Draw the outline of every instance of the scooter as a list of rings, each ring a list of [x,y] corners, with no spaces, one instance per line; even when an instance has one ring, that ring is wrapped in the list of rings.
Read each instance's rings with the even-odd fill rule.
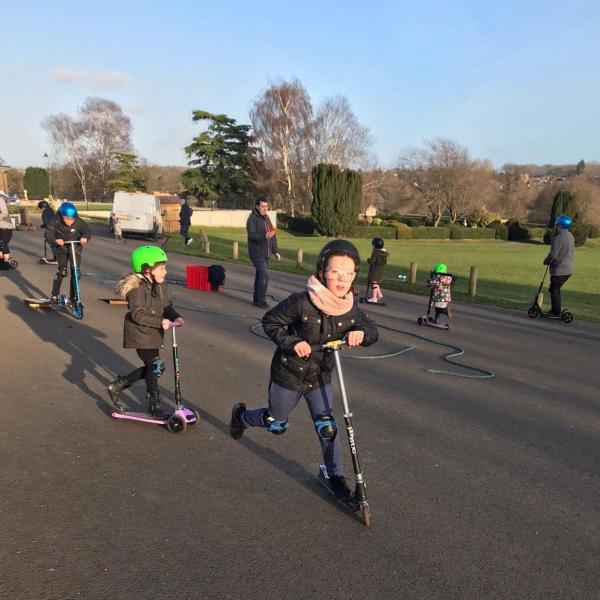
[[[2,270],[13,270],[18,268],[18,263],[15,259],[11,259],[8,261],[2,261]]]
[[[39,259],[39,263],[41,264],[50,265],[57,265],[57,260],[52,258],[53,257],[48,258],[47,254],[48,246],[49,246],[45,238],[44,237],[43,244],[44,252],[44,256]]]
[[[145,413],[126,411],[122,412],[114,411],[111,416],[115,419],[137,421],[157,425],[166,426],[169,431],[173,433],[181,433],[186,431],[188,425],[192,426],[198,424],[200,420],[199,412],[194,409],[190,409],[183,406],[180,385],[180,370],[179,363],[178,348],[175,329],[178,325],[172,325],[172,350],[174,373],[174,379],[175,399],[176,403],[174,412],[167,417],[155,417]]]
[[[365,303],[372,306],[386,306],[386,302],[382,299],[376,302],[372,302],[368,300],[369,293],[372,287],[372,283],[371,280],[368,280],[366,289],[365,296],[359,296],[359,303]]]
[[[74,294],[74,299],[69,298],[66,294],[62,293],[59,298],[59,307],[67,311],[79,320],[83,319],[84,313],[84,307],[81,301],[79,278],[79,274],[77,266],[77,259],[75,249],[75,244],[79,244],[82,242],[78,241],[65,241],[64,243],[70,245],[71,261],[71,273],[72,287]]]
[[[442,324],[436,323],[434,319],[431,315],[431,311],[433,298],[433,288],[430,293],[430,294],[427,312],[425,315],[420,316],[417,320],[418,325],[424,325],[440,329],[448,330],[450,327],[448,323]]]
[[[371,527],[371,515],[366,493],[366,486],[360,464],[354,431],[352,423],[352,413],[349,408],[339,353],[346,343],[344,340],[335,340],[322,345],[318,349],[328,352],[333,352],[337,371],[344,412],[344,420],[350,448],[355,479],[355,489],[354,494],[349,501],[340,501],[344,506],[352,511],[360,510],[363,522],[366,527]],[[320,469],[318,479],[333,496],[333,492],[328,483],[329,477],[325,465],[320,465]]]
[[[559,320],[567,324],[573,321],[573,314],[566,309],[562,310],[560,315],[555,315],[551,313],[543,311],[542,304],[542,291],[549,269],[549,264],[545,270],[543,278],[538,289],[533,303],[528,310],[528,316],[533,319],[537,317],[545,318],[553,320]]]

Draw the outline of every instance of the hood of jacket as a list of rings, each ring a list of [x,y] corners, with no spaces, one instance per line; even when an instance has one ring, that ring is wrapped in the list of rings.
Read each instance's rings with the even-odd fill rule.
[[[124,300],[130,291],[137,288],[142,282],[147,281],[141,274],[134,273],[130,273],[120,280],[115,287],[115,290]]]

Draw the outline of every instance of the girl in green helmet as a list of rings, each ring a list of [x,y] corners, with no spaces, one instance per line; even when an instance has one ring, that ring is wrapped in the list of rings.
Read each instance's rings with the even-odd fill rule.
[[[451,292],[451,287],[455,278],[448,272],[447,264],[442,263],[437,263],[431,272],[427,284],[432,289],[431,302],[435,311],[434,322],[436,325],[439,317],[443,314],[447,316],[449,321],[451,318],[451,313],[450,306],[452,301]]]
[[[159,349],[163,343],[164,331],[174,325],[179,326],[184,324],[183,319],[173,307],[165,281],[167,272],[166,268],[167,256],[162,248],[155,246],[142,246],[135,249],[131,255],[132,273],[119,282],[118,289],[122,297],[126,299],[129,310],[124,319],[124,337],[123,348],[134,348],[144,365],[123,376],[119,376],[107,388],[111,399],[118,411],[124,412],[125,406],[118,400],[122,392],[136,381],[144,379],[146,383],[146,394],[150,415],[163,418],[165,414],[161,407],[158,386],[158,378],[164,371],[164,363],[160,358]]]

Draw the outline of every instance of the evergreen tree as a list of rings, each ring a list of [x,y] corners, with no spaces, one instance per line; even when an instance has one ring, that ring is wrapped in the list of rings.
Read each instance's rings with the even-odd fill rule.
[[[134,154],[123,152],[113,152],[113,160],[115,164],[115,177],[107,182],[108,188],[114,191],[124,191],[129,192],[142,191],[146,191],[145,184],[138,176],[138,157]]]
[[[356,224],[362,198],[362,182],[360,174],[351,170],[342,170],[337,165],[321,163],[313,168],[312,175],[312,186],[313,200],[311,206],[311,212],[316,224],[317,229],[321,235],[338,236],[345,234]]]
[[[586,165],[585,166],[585,162],[583,159],[579,161],[576,166],[576,175],[579,175],[583,173],[585,169]]]
[[[558,191],[554,198],[549,220],[548,225],[549,228],[553,228],[557,217],[562,214],[569,216],[575,221],[577,216],[577,209],[575,199],[570,191]]]
[[[39,199],[50,196],[50,183],[48,173],[46,169],[38,167],[27,167],[24,175],[23,186],[27,191],[29,197],[33,199]]]
[[[184,149],[189,159],[188,163],[192,168],[186,170],[181,177],[182,184],[189,193],[199,198],[208,199],[213,206],[220,197],[232,194],[245,194],[249,189],[253,181],[250,166],[249,159],[256,150],[250,147],[251,139],[249,134],[250,126],[237,124],[236,120],[222,114],[216,115],[200,110],[193,112],[193,121],[208,121],[208,129],[195,137],[190,145]]]

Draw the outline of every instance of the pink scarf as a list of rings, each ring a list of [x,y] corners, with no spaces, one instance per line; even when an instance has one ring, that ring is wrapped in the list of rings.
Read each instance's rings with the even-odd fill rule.
[[[321,311],[330,316],[339,316],[348,312],[352,309],[354,301],[353,293],[350,290],[344,298],[338,298],[313,275],[308,279],[307,286],[307,290],[312,303]]]

